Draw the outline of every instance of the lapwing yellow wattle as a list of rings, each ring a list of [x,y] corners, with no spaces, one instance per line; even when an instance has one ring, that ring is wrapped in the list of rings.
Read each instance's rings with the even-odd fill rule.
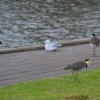
[[[99,40],[98,36],[97,38],[95,34],[93,34],[91,35],[90,44],[93,48],[93,56],[92,54],[93,58],[96,54],[96,47],[99,47],[100,38]]]
[[[78,70],[79,72],[80,70],[88,68],[89,64],[91,64],[92,63],[90,59],[86,59],[83,61],[79,61],[69,65],[63,69],[67,70],[70,69],[72,70],[73,77],[74,75],[75,83],[77,78],[78,82],[80,82],[77,75],[78,74]],[[76,75],[73,73],[76,72]]]

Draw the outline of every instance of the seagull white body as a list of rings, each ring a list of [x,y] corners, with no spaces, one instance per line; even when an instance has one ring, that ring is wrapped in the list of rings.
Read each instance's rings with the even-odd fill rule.
[[[61,45],[61,44],[57,42],[51,43],[50,40],[47,40],[43,43],[45,43],[45,50],[48,51],[56,51]]]

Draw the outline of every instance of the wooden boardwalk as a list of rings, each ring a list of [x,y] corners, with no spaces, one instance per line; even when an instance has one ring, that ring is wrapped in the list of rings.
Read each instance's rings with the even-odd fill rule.
[[[44,50],[31,51],[25,52],[10,53],[6,54],[1,54],[0,57],[0,87],[2,87],[6,86],[10,84],[19,83],[19,82],[35,80],[49,77],[53,77],[56,76],[70,73],[70,71],[66,71],[62,69],[67,65],[77,61],[86,59],[87,58],[91,59],[92,63],[88,68],[88,69],[99,68],[100,68],[100,48],[97,48],[97,52],[96,50],[97,56],[95,57],[91,57],[92,53],[92,47],[88,44],[84,44],[82,45],[70,46],[62,47],[57,51],[52,52],[48,52]]]

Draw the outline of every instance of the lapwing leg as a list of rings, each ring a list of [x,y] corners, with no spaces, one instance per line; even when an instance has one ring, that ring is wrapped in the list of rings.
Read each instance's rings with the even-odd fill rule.
[[[94,46],[93,49],[93,55],[91,56],[94,56]]]
[[[74,81],[76,82],[76,76],[74,75],[74,71],[72,71],[72,73],[74,77]]]
[[[79,83],[80,83],[78,76],[78,70],[76,73],[76,77]]]
[[[96,54],[95,55],[96,49],[96,47],[93,47],[93,56],[92,54],[93,58]]]
[[[96,47],[94,47],[94,55],[96,55]]]

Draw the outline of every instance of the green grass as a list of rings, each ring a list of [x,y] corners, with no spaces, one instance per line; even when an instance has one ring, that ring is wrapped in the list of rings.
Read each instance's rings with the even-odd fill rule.
[[[42,80],[35,81],[29,82],[24,82],[17,84],[12,85],[2,88],[0,88],[0,100],[100,100],[100,69],[95,69],[97,70],[92,70],[80,73],[79,75],[80,83],[76,82],[75,84],[74,79],[72,75],[59,76],[59,77],[50,78]]]

